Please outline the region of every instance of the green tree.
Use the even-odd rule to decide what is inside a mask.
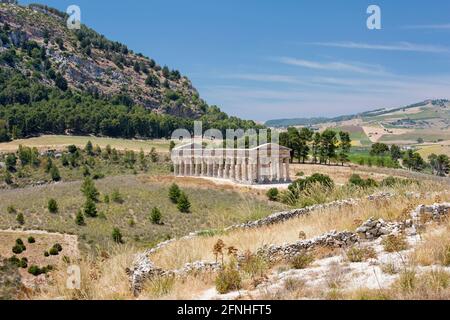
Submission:
[[[150,221],[154,224],[161,224],[162,214],[160,210],[156,207],[154,207],[151,212],[150,215]]]
[[[429,162],[434,174],[438,175],[439,176],[445,176],[449,174],[450,168],[450,161],[448,156],[443,154],[440,155],[432,154],[428,157]]]
[[[177,184],[173,183],[169,189],[169,199],[174,203],[178,203],[178,200],[181,194],[181,191]]]
[[[0,143],[3,142],[7,142],[11,140],[11,138],[8,132],[8,129],[6,121],[2,119],[0,119]]]
[[[313,137],[312,145],[312,149],[313,163],[316,164],[320,155],[320,149],[321,137],[320,133],[315,133]]]
[[[405,154],[403,161],[403,163],[408,169],[416,171],[422,171],[425,167],[426,163],[420,155],[420,154],[411,150],[407,150],[409,151]]]
[[[85,147],[85,151],[89,156],[93,156],[94,154],[93,145],[91,141],[89,140],[86,145]]]
[[[86,177],[84,180],[83,185],[82,183],[81,191],[85,196],[86,198],[91,200],[95,202],[98,202],[99,193],[93,181],[90,177]]]
[[[326,129],[321,135],[320,154],[321,159],[321,163],[327,163],[331,164],[331,160],[336,158],[337,140],[336,136],[336,132],[330,129]]]
[[[61,176],[60,175],[59,170],[56,166],[56,165],[53,164],[50,170],[50,173],[52,180],[56,182],[61,180]]]
[[[57,213],[58,211],[58,205],[56,200],[54,199],[50,199],[48,202],[48,209],[50,213]]]
[[[16,158],[15,154],[8,154],[6,158],[6,163],[5,161],[6,168],[9,172],[13,172],[16,171],[17,158]]]
[[[402,157],[402,153],[400,147],[394,144],[394,145],[391,146],[390,151],[391,158],[395,161],[397,161],[401,159]]]
[[[351,149],[351,141],[350,134],[347,132],[340,131],[339,134],[340,139],[339,150],[338,158],[342,165],[345,163],[349,162],[349,153]]]
[[[277,201],[278,199],[279,194],[279,190],[276,188],[272,188],[267,191],[266,195],[270,201]]]
[[[24,225],[25,223],[24,215],[22,213],[18,213],[16,217],[16,221],[21,225]]]
[[[95,202],[92,199],[88,198],[87,198],[84,207],[84,213],[86,216],[94,218],[97,217],[97,210]]]
[[[183,192],[182,191],[179,197],[178,196],[177,206],[178,210],[183,213],[189,213],[191,205],[186,194]]]
[[[75,219],[75,223],[79,226],[83,226],[85,225],[84,216],[80,209],[76,215]]]
[[[301,159],[302,163],[305,163],[308,158],[308,157],[310,150],[309,144],[312,140],[313,138],[313,134],[314,134],[312,130],[308,128],[303,128],[300,130],[299,137],[300,141],[299,139],[298,151],[297,151],[299,159]]]
[[[152,146],[150,153],[150,158],[153,163],[157,162],[159,157],[158,156],[158,155],[155,148],[153,147]]]
[[[386,144],[382,143],[376,143],[371,146],[370,154],[373,156],[384,156],[390,151],[389,148]]]

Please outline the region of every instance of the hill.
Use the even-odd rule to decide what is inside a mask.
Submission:
[[[188,78],[179,72],[157,64],[154,60],[134,52],[125,45],[108,39],[84,25],[78,30],[69,30],[66,25],[67,15],[49,7],[35,4],[25,7],[13,4],[0,3],[0,139],[7,134],[13,138],[25,137],[45,133],[71,133],[129,137],[141,136],[150,138],[167,136],[174,128],[191,126],[193,119],[200,119],[207,123],[213,123],[220,129],[226,126],[255,126],[255,122],[249,122],[228,116],[215,106],[211,107],[203,100]]]
[[[422,141],[432,143],[449,140],[450,136],[450,100],[440,99],[442,100],[426,100],[422,102],[402,107],[390,108],[392,109],[384,108],[352,115],[347,115],[331,118],[314,118],[270,120],[265,123],[268,127],[284,128],[290,126],[308,126],[320,130],[327,128],[333,128],[348,131],[355,133],[351,138],[361,145],[368,145],[374,142],[382,142],[404,144],[414,144]]]

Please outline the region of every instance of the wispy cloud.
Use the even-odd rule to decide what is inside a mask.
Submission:
[[[375,44],[352,42],[316,42],[311,44],[319,46],[334,47],[340,48],[373,50],[396,51],[422,52],[429,53],[450,53],[450,48],[441,46],[433,45],[421,44],[405,42],[401,42],[392,44]]]
[[[269,74],[263,73],[265,74],[253,73],[238,73],[234,74],[230,74],[221,76],[224,78],[231,79],[244,80],[260,82],[280,83],[291,84],[307,84],[307,82],[299,80],[299,79],[293,76],[285,75],[273,74]]]
[[[418,30],[422,29],[429,30],[450,30],[450,23],[446,24],[439,24],[421,25],[416,25],[404,26],[403,29],[409,29]]]
[[[382,74],[386,74],[386,72],[382,66],[356,63],[334,62],[320,62],[308,60],[292,58],[288,57],[283,57],[276,59],[279,62],[284,64],[306,68],[310,69],[330,71],[339,71],[352,72],[364,74],[376,74],[380,75]]]

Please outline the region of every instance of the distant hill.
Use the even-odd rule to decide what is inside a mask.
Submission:
[[[255,123],[228,116],[215,106],[210,106],[203,100],[188,78],[178,71],[158,64],[152,59],[134,52],[125,45],[108,39],[84,25],[78,30],[71,30],[66,26],[67,15],[53,8],[36,4],[21,6],[4,2],[0,4],[0,138],[5,129],[13,139],[45,133],[57,133],[90,134],[129,137],[166,137],[175,128],[192,126],[192,120],[201,119],[207,127],[213,125],[219,129],[230,127],[255,127]]]
[[[405,111],[415,108],[425,107],[436,107],[445,109],[449,107],[449,100],[445,99],[438,100],[427,100],[414,104],[402,107],[398,107],[390,109],[386,108],[382,108],[374,110],[351,115],[346,115],[328,118],[324,117],[281,119],[268,120],[265,124],[266,126],[271,127],[279,128],[293,126],[310,126],[329,123],[334,123],[347,121],[355,119],[364,119],[365,121],[369,121],[373,118],[392,115],[394,119],[398,115],[395,115],[396,112]],[[447,118],[446,114],[443,118]]]

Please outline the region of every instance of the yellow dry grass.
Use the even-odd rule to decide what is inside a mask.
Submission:
[[[432,204],[435,199],[428,199],[424,197],[420,199],[412,199],[401,194],[404,190],[397,189],[399,195],[391,199],[382,201],[374,201],[364,200],[355,206],[318,210],[307,216],[297,218],[278,224],[257,229],[245,230],[237,230],[209,237],[202,237],[174,242],[160,251],[154,254],[151,258],[159,267],[170,269],[179,268],[186,263],[200,260],[205,261],[214,261],[215,258],[212,249],[219,239],[223,240],[227,246],[232,246],[243,252],[249,250],[253,252],[265,245],[291,243],[299,240],[299,232],[305,232],[307,239],[333,230],[342,231],[356,229],[361,223],[371,217],[380,218],[387,220],[397,220],[404,215],[407,208],[411,208],[421,204]],[[420,187],[424,190],[432,190],[440,187],[432,183],[425,183]],[[450,192],[440,196],[444,200],[450,199]],[[410,186],[410,190],[415,188]]]

